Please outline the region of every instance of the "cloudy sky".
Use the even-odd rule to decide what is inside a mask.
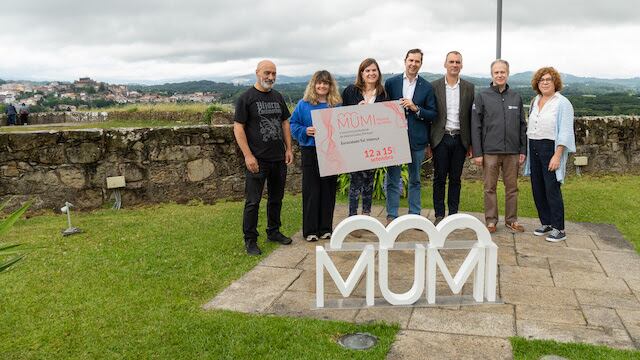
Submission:
[[[402,72],[405,51],[418,46],[425,52],[423,71],[442,73],[445,52],[455,49],[462,52],[464,59],[463,73],[488,76],[488,64],[495,58],[496,0],[406,0],[401,2],[350,0],[299,1],[289,0],[229,1],[213,0],[151,1],[129,0],[90,1],[86,0],[22,0],[2,9],[0,16],[0,79],[71,80],[84,76],[110,82],[167,81],[186,79],[204,79],[252,73],[258,60],[268,57],[276,62],[279,74],[304,75],[323,68],[338,74],[354,74],[361,59],[375,57],[385,73]],[[640,76],[640,5],[634,0],[542,0],[532,1],[505,0],[503,7],[502,57],[510,61],[512,74],[552,64],[562,72],[583,76],[623,78]]]

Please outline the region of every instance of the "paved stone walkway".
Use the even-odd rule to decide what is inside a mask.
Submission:
[[[460,305],[421,307],[379,307],[364,309],[315,309],[315,246],[328,242],[306,243],[298,232],[291,246],[281,246],[245,275],[204,305],[204,309],[226,309],[240,312],[297,316],[362,323],[381,320],[398,323],[401,329],[389,354],[388,359],[463,358],[512,358],[508,337],[516,335],[531,339],[552,339],[564,342],[581,342],[630,349],[640,349],[640,257],[613,225],[582,223],[566,223],[567,241],[552,244],[531,233],[539,224],[537,219],[519,219],[528,232],[513,234],[500,225],[492,240],[499,246],[498,294],[504,304]],[[390,289],[395,292],[407,292],[413,281],[413,252],[394,251],[390,254],[389,277]],[[351,270],[360,252],[330,253],[332,259],[344,278]],[[454,275],[467,252],[453,251],[441,254]],[[414,229],[402,234],[398,241],[428,241],[425,234]],[[325,300],[342,297],[327,274],[325,280]],[[346,206],[337,206],[334,225],[347,216]],[[438,273],[438,296],[449,291],[443,277]],[[365,288],[362,279],[351,296],[364,298]],[[372,233],[366,232],[362,238],[344,240],[378,242]],[[384,207],[374,207],[372,214],[384,223]],[[433,221],[433,210],[425,210],[422,214]],[[471,295],[471,287],[466,283],[461,293]],[[376,284],[376,299],[381,296]],[[482,214],[471,213],[477,217],[483,219]],[[457,237],[454,232],[448,239]]]

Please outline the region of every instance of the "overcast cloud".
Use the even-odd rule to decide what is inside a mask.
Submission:
[[[199,79],[252,73],[257,61],[263,58],[274,59],[280,74],[301,75],[323,68],[339,74],[353,74],[362,58],[373,57],[378,60],[383,72],[401,72],[404,54],[410,48],[419,47],[426,53],[422,71],[443,72],[443,54],[454,49],[461,51],[464,57],[463,73],[488,76],[488,64],[495,58],[496,0],[374,2],[357,0],[285,1],[160,1],[112,0],[108,2],[24,0],[4,8],[0,16],[0,79],[72,80],[85,75],[101,81],[118,82]],[[623,0],[597,1],[557,0],[507,1],[503,4],[503,22],[502,57],[510,61],[513,72],[532,70],[545,65],[553,65],[563,72],[584,76],[609,77],[640,77],[640,48],[637,43],[640,32],[640,8],[635,1]]]

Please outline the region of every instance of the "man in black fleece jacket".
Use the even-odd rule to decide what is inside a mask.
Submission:
[[[496,231],[496,226],[498,222],[498,210],[496,188],[499,174],[502,169],[506,200],[505,207],[505,226],[515,232],[523,232],[524,228],[517,220],[517,200],[518,192],[517,181],[519,166],[524,163],[526,156],[526,124],[522,99],[518,93],[510,89],[507,83],[509,72],[509,65],[507,61],[498,59],[491,64],[492,83],[490,87],[481,91],[475,98],[472,112],[471,127],[471,135],[473,154],[475,164],[483,167],[484,181],[484,197],[485,219],[488,230],[492,233]]]

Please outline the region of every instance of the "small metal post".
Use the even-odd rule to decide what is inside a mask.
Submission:
[[[71,224],[70,209],[72,205],[71,203],[67,202],[65,202],[65,205],[67,209],[66,214],[67,212],[68,228],[70,228],[72,227]]]
[[[502,22],[502,0],[497,0],[497,32],[496,37],[497,35],[496,52],[496,59],[501,59],[501,44]]]

